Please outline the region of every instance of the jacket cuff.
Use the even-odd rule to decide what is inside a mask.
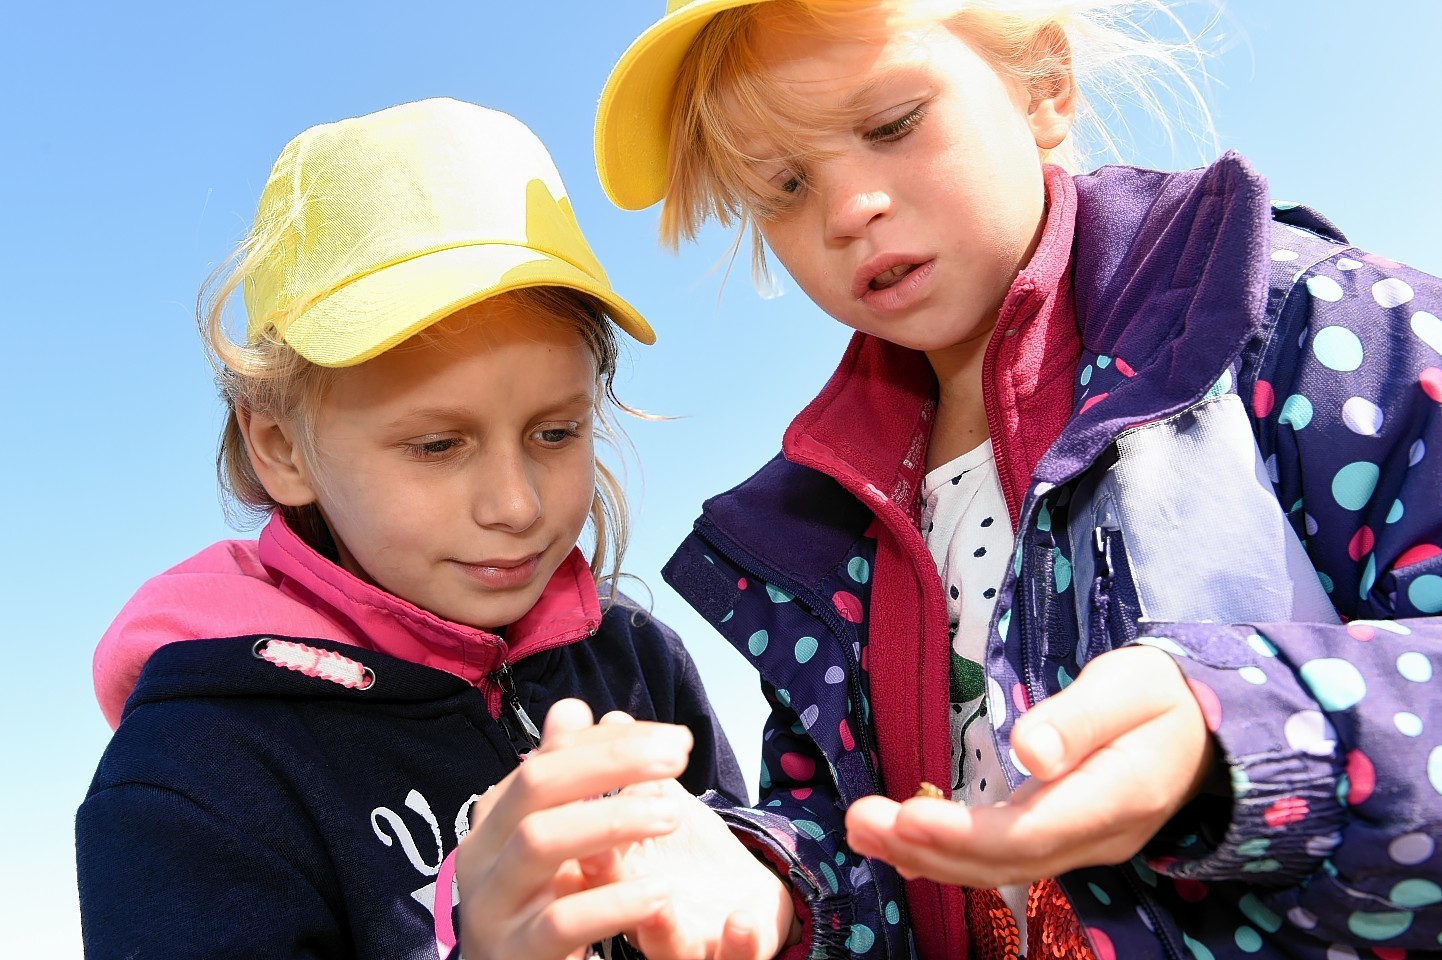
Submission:
[[[1152,869],[1176,877],[1197,880],[1241,880],[1264,888],[1294,885],[1316,872],[1340,842],[1346,814],[1338,792],[1345,789],[1345,759],[1328,717],[1273,645],[1252,627],[1201,623],[1143,623],[1137,641],[1171,654],[1186,678],[1215,741],[1230,784],[1229,811],[1225,799],[1202,794],[1186,807],[1143,851]]]
[[[777,960],[803,960],[811,956],[842,957],[850,955],[848,940],[852,925],[851,899],[832,890],[829,884],[818,881],[817,873],[806,864],[799,849],[804,838],[787,818],[752,808],[735,807],[723,796],[709,791],[700,798],[717,813],[743,845],[766,864],[788,885],[795,914],[802,924],[801,942],[777,954]]]

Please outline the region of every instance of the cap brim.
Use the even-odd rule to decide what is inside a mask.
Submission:
[[[641,210],[664,198],[667,188],[671,116],[679,67],[695,39],[714,16],[724,10],[756,4],[764,0],[698,0],[658,20],[632,43],[613,69],[602,92],[597,112],[594,149],[597,171],[603,190],[613,203],[624,210]]]
[[[616,325],[642,344],[655,343],[655,334],[646,320],[628,303],[604,285],[571,264],[519,245],[495,243],[444,249],[391,265],[348,284],[309,307],[285,329],[284,340],[306,359],[321,366],[338,367],[358,364],[382,353],[430,325],[467,306],[512,290],[538,286],[560,286],[589,294],[601,302]]]

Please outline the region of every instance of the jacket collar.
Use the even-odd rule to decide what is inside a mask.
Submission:
[[[989,418],[999,458],[1014,524],[1031,477],[1058,484],[1082,472],[1123,429],[1180,410],[1203,396],[1261,327],[1266,295],[1269,208],[1265,182],[1241,156],[1231,151],[1207,168],[1172,173],[1117,166],[1074,178],[1047,167],[1048,219],[1038,249],[1009,292],[988,351],[987,384]],[[832,477],[875,513],[897,512],[915,522],[936,393],[936,380],[924,355],[858,332],[820,394],[793,421],[782,438],[785,459]],[[734,492],[747,503],[728,507],[727,493],[708,503],[707,512],[757,556],[786,557],[808,532],[779,524],[743,530],[753,496],[783,496],[784,483],[757,482],[782,469],[775,463]],[[1074,412],[1074,367],[1083,352],[1125,357],[1134,374],[1105,398]],[[804,581],[809,571],[789,571]]]
[[[477,686],[504,659],[514,660],[536,651],[570,642],[594,633],[601,621],[597,589],[590,570],[578,548],[571,552],[549,581],[535,605],[506,630],[504,639],[488,631],[448,621],[360,579],[318,553],[276,514],[263,530],[258,543],[258,556],[279,593],[312,607],[344,632],[344,641],[454,674]]]
[[[147,659],[158,648],[176,641],[275,634],[350,644],[450,673],[486,690],[494,702],[497,692],[489,677],[499,664],[590,636],[601,624],[601,612],[594,577],[579,550],[574,550],[551,578],[536,605],[506,631],[506,637],[445,620],[357,578],[310,548],[277,514],[266,525],[258,541],[222,541],[147,582],[124,607],[98,644],[93,664],[96,693],[105,717],[114,727]]]
[[[853,337],[838,368],[819,395],[793,421],[783,437],[783,450],[788,459],[831,475],[872,507],[887,501],[915,522],[936,401],[937,381],[924,354],[860,332]],[[987,350],[988,417],[1002,468],[1027,412],[1044,405],[1063,409],[1053,428],[1058,432],[1071,400],[1070,374],[1080,351],[1069,285],[1076,193],[1071,177],[1056,166],[1044,168],[1048,202],[1047,220],[1034,254],[1008,290]],[[1055,434],[1040,443],[1029,442],[1019,465],[1022,491],[1032,468]],[[1051,388],[1062,383],[1060,398]]]
[[[1082,339],[1088,352],[1126,360],[1130,374],[1108,393],[1089,397],[1035,470],[1037,481],[1055,485],[1079,475],[1127,428],[1169,416],[1199,401],[1264,329],[1270,272],[1271,210],[1266,181],[1241,155],[1230,150],[1209,167],[1173,173],[1113,165],[1076,179],[1078,206],[1073,288]]]

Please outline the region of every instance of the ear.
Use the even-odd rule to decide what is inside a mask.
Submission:
[[[317,502],[317,493],[295,433],[296,427],[291,422],[279,420],[270,415],[237,406],[235,412],[252,467],[271,498],[280,505],[296,507]]]
[[[1043,150],[1050,150],[1060,145],[1069,134],[1075,119],[1077,95],[1069,41],[1062,27],[1053,23],[1040,28],[1030,45],[1031,61],[1044,69],[1031,86],[1028,122],[1038,147]]]

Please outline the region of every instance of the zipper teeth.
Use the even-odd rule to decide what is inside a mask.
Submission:
[[[1036,592],[1034,578],[1028,578],[1024,581],[1022,575],[1017,575],[1016,580],[1023,588],[1019,591],[1014,588],[1012,592],[1013,608],[1021,613],[1021,620],[1013,625],[1020,642],[1022,658],[1023,679],[1031,701],[1029,706],[1034,706],[1046,698],[1045,684],[1036,668],[1036,657],[1025,631],[1032,617],[1030,606]],[[1028,565],[1026,561],[1026,551],[1023,546],[1023,571]],[[1017,604],[1018,592],[1022,602]]]
[[[1115,868],[1124,875],[1140,906],[1146,913],[1156,937],[1162,946],[1169,960],[1182,960],[1181,954],[1175,947],[1161,924],[1161,919],[1151,900],[1147,895],[1141,881],[1136,875],[1130,864],[1123,864]]]
[[[702,519],[710,532],[705,537],[718,551],[734,561],[742,557],[746,562],[736,564],[749,576],[781,587],[794,596],[804,597],[812,611],[839,640],[845,629],[840,618],[828,604],[815,602],[817,598],[808,590],[800,589],[795,582],[768,567],[723,534],[709,521]],[[853,670],[848,670],[848,690],[853,700],[853,709],[858,720],[856,734],[859,746],[863,747],[862,757],[873,787],[880,788],[880,780],[872,761],[872,755],[875,749],[869,725],[865,721],[863,704],[870,704],[863,697],[859,675],[860,667],[855,655],[846,642],[842,641],[843,653]],[[841,785],[838,778],[838,790]]]

